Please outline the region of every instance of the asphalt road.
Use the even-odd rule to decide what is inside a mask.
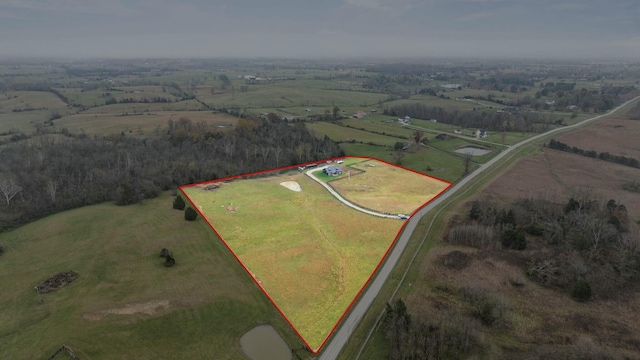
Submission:
[[[476,177],[516,149],[554,133],[578,127],[590,122],[595,121],[607,116],[630,103],[640,98],[640,96],[630,100],[606,113],[592,118],[586,119],[579,123],[551,130],[523,141],[508,148],[470,174],[426,206],[421,209],[407,222],[404,230],[398,239],[394,248],[389,254],[385,262],[367,289],[362,295],[350,313],[344,320],[339,329],[326,345],[319,358],[321,360],[335,360],[352,333],[370,306],[396,265],[420,219],[430,211],[453,195]]]

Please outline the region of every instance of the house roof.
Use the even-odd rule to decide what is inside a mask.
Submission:
[[[342,171],[341,167],[337,166],[330,166],[324,169],[327,172],[340,172]]]

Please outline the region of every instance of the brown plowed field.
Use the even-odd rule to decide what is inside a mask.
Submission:
[[[640,193],[633,193],[622,189],[622,184],[640,180],[640,169],[625,166],[564,152],[546,148],[543,154],[521,160],[487,186],[480,196],[499,201],[506,201],[519,198],[542,197],[555,202],[564,202],[578,191],[590,191],[593,198],[605,202],[609,199],[613,199],[626,206],[629,216],[633,219],[640,220]]]

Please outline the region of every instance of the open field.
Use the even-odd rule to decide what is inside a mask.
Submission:
[[[312,349],[319,348],[369,277],[393,241],[402,224],[399,220],[378,218],[355,211],[341,204],[323,188],[305,175],[294,170],[283,176],[234,181],[222,185],[219,189],[211,191],[203,190],[206,185],[182,188],[198,207],[229,247],[251,273]],[[295,193],[279,184],[284,181],[297,181],[303,190]],[[237,211],[228,211],[226,206],[233,206]]]
[[[65,117],[55,121],[56,126],[67,128],[75,132],[79,132],[83,131],[90,134],[94,134],[105,135],[123,132],[135,135],[155,136],[161,131],[166,131],[168,121],[172,120],[176,122],[181,118],[185,118],[190,120],[194,123],[204,122],[208,124],[215,124],[218,128],[220,132],[234,128],[238,121],[238,118],[225,114],[212,113],[211,111],[158,111],[158,112],[135,115],[131,114],[126,116],[110,114],[88,114],[84,113]]]
[[[599,153],[602,152],[608,152],[611,154],[640,159],[640,147],[638,144],[640,137],[640,121],[636,120],[631,120],[625,117],[620,117],[598,122],[586,128],[559,137],[556,139],[573,147],[577,147],[586,150],[594,150]]]
[[[376,268],[389,248],[403,223],[399,220],[379,218],[356,211],[340,203],[318,184],[301,172],[290,170],[278,175],[261,175],[257,178],[233,180],[183,187],[184,192],[207,218],[212,226],[285,316],[311,349],[317,350],[324,342]],[[420,195],[399,193],[407,189],[394,188],[397,198],[406,199],[403,210],[414,205],[418,207],[439,193],[448,184],[439,181],[439,191],[424,192]],[[300,193],[281,186],[284,181],[296,182],[301,188]],[[361,177],[365,182],[370,173],[366,172],[351,178]],[[389,175],[382,169],[383,177]],[[405,171],[415,177],[419,175]]]
[[[157,199],[146,200],[144,204],[121,207],[108,203],[66,211],[26,225],[13,231],[0,234],[0,242],[6,249],[0,260],[0,346],[3,358],[24,359],[45,359],[64,343],[69,346],[83,359],[153,358],[158,359],[201,359],[213,356],[222,359],[244,359],[238,340],[242,334],[257,325],[270,323],[279,331],[292,348],[300,348],[302,343],[265,297],[235,264],[235,260],[218,240],[204,221],[185,222],[183,212],[171,209],[172,198],[166,192]],[[34,292],[34,286],[57,273],[70,270],[79,273],[77,280],[57,291],[41,295]],[[174,267],[165,268],[158,252],[164,247],[171,249],[177,262]]]
[[[359,143],[374,143],[372,144],[391,146],[399,141],[404,142],[409,141],[407,140],[380,134],[373,133],[368,131],[342,126],[327,122],[314,122],[306,124],[307,128],[314,132],[316,136],[321,138],[327,136],[335,141],[342,142],[346,141],[348,139],[352,139]]]
[[[237,107],[249,109],[255,108],[292,107],[330,107],[337,106],[341,107],[348,106],[372,106],[387,97],[383,94],[358,91],[338,90],[333,90],[330,84],[326,90],[324,82],[311,80],[290,81],[280,82],[272,84],[247,85],[249,90],[243,93],[237,89],[233,91],[229,89],[227,93],[213,95],[202,90],[198,98],[204,102],[216,108],[228,107]]]
[[[402,99],[385,102],[384,107],[391,107],[398,105],[417,103],[423,104],[430,107],[455,108],[459,109],[470,110],[474,108],[479,108],[483,106],[470,102],[464,101],[459,101],[455,100],[455,96],[451,96],[454,94],[448,94],[452,97],[450,99],[427,95],[414,95],[407,99]]]
[[[352,168],[363,172],[348,177],[343,174],[340,178],[331,181],[330,185],[348,200],[366,208],[381,212],[387,212],[391,214],[410,214],[416,210],[428,200],[435,197],[447,188],[450,184],[443,181],[402,169],[383,162],[371,159],[358,162],[348,166],[343,170],[347,171]]]
[[[374,115],[359,119],[343,119],[339,121],[340,124],[349,126],[353,128],[362,129],[369,131],[391,135],[403,136],[409,139],[414,131],[402,126],[396,121],[388,123],[382,121],[392,119],[391,117],[380,115]]]
[[[631,218],[640,220],[640,193],[633,193],[622,189],[623,184],[637,180],[640,175],[640,170],[625,166],[547,148],[544,153],[537,156],[523,159],[514,165],[500,177],[495,179],[482,193],[490,199],[496,201],[506,201],[510,199],[541,197],[556,202],[564,203],[572,196],[582,191],[590,192],[600,203],[606,203],[610,198],[625,205]]]
[[[463,162],[460,158],[430,149],[421,148],[415,152],[410,151],[402,152],[402,157],[399,165],[448,181],[453,182],[459,179],[462,175],[464,168]],[[377,146],[373,145],[356,143],[352,144],[348,143],[339,144],[347,155],[358,156],[368,156],[377,158],[392,163],[397,163],[397,155],[392,147]]]
[[[69,112],[67,105],[54,95],[48,92],[34,91],[13,91],[0,94],[0,133],[11,131],[20,131],[26,133],[30,133],[36,130],[36,126],[42,126],[51,116],[54,112],[63,115]]]

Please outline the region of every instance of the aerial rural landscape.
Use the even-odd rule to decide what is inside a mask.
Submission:
[[[8,359],[249,359],[253,360],[640,359],[640,44],[637,25],[638,4],[630,0],[569,2],[344,0],[298,4],[249,0],[207,4],[189,0],[183,3],[95,2],[29,0],[0,4],[0,114],[0,357]]]
[[[375,270],[393,243],[404,222],[410,214],[443,192],[451,184],[372,159],[347,158],[338,160],[344,166],[309,164],[298,167],[257,174],[261,178],[210,182],[182,188],[185,194],[287,319],[312,351],[317,352]],[[318,182],[331,186],[342,196],[338,200]],[[389,184],[392,188],[383,188],[380,184]],[[332,168],[338,171],[330,175]]]

